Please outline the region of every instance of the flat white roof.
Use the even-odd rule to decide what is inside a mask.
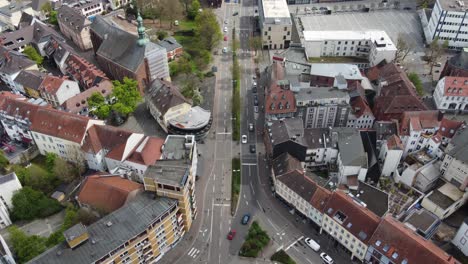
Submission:
[[[286,2],[286,0],[262,0],[262,1],[264,16],[266,19],[271,18],[289,18],[290,20],[290,15],[288,6]]]
[[[335,77],[340,74],[347,80],[362,80],[363,78],[359,69],[356,65],[351,64],[335,63],[312,63],[311,66],[311,72],[310,70],[311,75],[324,76],[331,77]]]
[[[194,106],[187,113],[178,116],[168,121],[173,126],[183,130],[191,130],[203,128],[205,126],[210,122],[211,112],[204,109],[198,106]]]
[[[384,44],[386,45],[385,49],[396,49],[396,48],[391,39],[385,31],[303,31],[305,41],[320,41],[331,40],[329,41],[338,40],[349,40],[353,41],[369,40],[373,42],[377,42],[379,44]]]

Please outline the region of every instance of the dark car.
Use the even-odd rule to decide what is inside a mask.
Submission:
[[[249,131],[252,132],[254,131],[254,127],[253,123],[249,123]]]
[[[237,11],[233,13],[233,16],[237,16],[239,13]]]
[[[254,106],[258,106],[258,101],[256,97],[254,100]]]
[[[252,93],[257,93],[257,88],[258,87],[254,86],[252,88]]]
[[[250,219],[250,214],[245,214],[242,218],[241,224],[242,223],[243,225],[247,225]]]
[[[256,146],[254,145],[250,145],[250,149],[249,147],[251,153],[255,153],[256,151]]]

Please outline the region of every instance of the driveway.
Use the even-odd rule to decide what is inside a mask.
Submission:
[[[16,225],[28,235],[36,235],[44,237],[47,237],[54,232],[58,230],[61,226],[63,222],[65,215],[65,210],[63,210],[56,214],[49,217],[43,219],[39,219],[32,221],[28,223],[21,224],[19,223]],[[9,233],[6,227],[5,229],[0,230],[0,233],[7,242],[9,241]]]

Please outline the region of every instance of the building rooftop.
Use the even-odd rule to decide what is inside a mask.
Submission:
[[[112,92],[113,88],[112,82],[108,80],[105,80],[80,93],[66,100],[61,106],[65,111],[77,114],[81,111],[88,107],[88,100],[90,96],[94,93],[100,93],[104,97],[110,96]]]
[[[358,41],[365,40],[369,40],[373,42],[378,42],[379,46],[376,50],[397,50],[391,39],[385,31],[376,31],[370,30],[368,31],[303,31],[305,41],[314,41],[337,40],[353,40]]]
[[[468,1],[462,0],[453,1],[447,0],[439,0],[436,2],[438,2],[443,10],[444,11],[452,11],[465,12],[468,5]]]
[[[391,121],[375,121],[373,127],[374,130],[376,130],[377,138],[377,140],[385,140],[394,135],[398,135],[398,126],[397,122]]]
[[[285,24],[289,24],[293,23],[291,21],[289,9],[286,0],[261,0],[262,4],[263,16],[267,21],[272,20],[272,21],[268,23],[273,23],[277,24],[280,23]],[[277,19],[279,19],[278,23]]]
[[[276,177],[287,173],[291,171],[298,170],[300,171],[304,169],[300,161],[288,153],[284,153],[275,158],[272,162],[272,166],[274,173]]]
[[[455,135],[452,139],[447,147],[446,152],[447,153],[457,159],[463,162],[468,162],[468,129],[464,128],[463,129],[459,129]]]
[[[338,132],[339,139],[338,140],[338,145],[339,153],[343,165],[348,166],[359,166],[367,168],[367,155],[365,152],[363,144],[362,139],[358,130],[354,128],[346,128],[334,128],[331,130]]]
[[[23,87],[27,87],[33,89],[38,90],[46,75],[46,74],[36,70],[22,70],[17,76],[14,80],[14,82],[15,82],[22,85]]]
[[[386,214],[388,210],[389,200],[389,196],[387,193],[380,190],[374,187],[363,182],[359,182],[358,189],[349,191],[354,195],[355,198],[364,203],[365,203],[367,208],[378,216],[381,217]]]
[[[439,135],[446,138],[452,138],[458,130],[464,123],[463,121],[460,121],[449,119],[445,117],[441,119],[440,126],[440,127],[437,133]]]
[[[442,120],[442,115],[439,111],[435,110],[428,110],[424,111],[408,111],[404,112],[400,121],[400,135],[404,135],[406,136],[410,135],[411,131],[419,131],[429,129],[436,129],[440,126],[441,118]]]
[[[169,120],[169,124],[182,130],[194,130],[202,128],[209,124],[211,117],[211,112],[200,107],[200,106],[196,106],[191,108],[188,112],[182,115],[179,115]]]
[[[310,179],[304,175],[303,171],[294,170],[282,175],[276,178],[281,182],[306,201],[310,201],[313,195],[317,188],[317,185]]]
[[[336,148],[331,141],[330,131],[329,128],[307,128],[309,129],[304,129],[304,143],[311,149],[330,147]]]
[[[16,172],[14,172],[4,175],[0,175],[0,185],[8,182],[13,181],[17,179],[17,177],[15,173]]]
[[[311,87],[305,88],[300,89],[298,93],[295,93],[296,101],[297,103],[301,102],[305,103],[311,101],[319,102],[322,99],[337,99],[335,103],[340,104],[349,103],[350,98],[348,92],[343,90],[340,90],[336,88],[330,88],[322,87],[318,88]]]
[[[36,63],[28,58],[27,56],[18,52],[10,50],[2,46],[0,46],[0,54],[3,54],[0,58],[0,72],[10,75],[19,72],[24,69],[26,69],[32,66],[36,65]]]
[[[144,178],[151,178],[159,183],[177,187],[183,187],[186,183],[190,174],[191,164],[184,160],[158,160],[155,165],[149,166],[145,172]]]
[[[434,190],[431,194],[426,197],[428,199],[438,206],[439,207],[443,209],[446,209],[450,206],[456,201],[445,194],[438,190]]]
[[[136,197],[134,201],[123,207],[107,215],[86,228],[90,238],[86,242],[72,250],[68,245],[64,242],[52,248],[30,261],[29,263],[37,264],[41,263],[48,264],[60,264],[64,263],[71,264],[79,264],[99,262],[99,260],[118,248],[124,243],[145,231],[153,222],[177,206],[177,200],[159,197],[155,198],[154,194],[146,193],[142,193]]]
[[[146,100],[151,102],[158,110],[163,117],[167,111],[171,108],[175,106],[180,105],[184,103],[191,104],[191,101],[187,99],[180,93],[179,88],[172,83],[167,81],[161,80],[156,79],[149,85],[146,94]]]
[[[362,80],[363,77],[359,69],[356,65],[339,63],[312,63],[311,66],[310,74],[314,76],[323,76],[335,78],[337,75],[341,75],[347,80]]]
[[[430,234],[431,229],[435,227],[438,223],[440,221],[438,217],[432,213],[422,208],[417,210],[411,211],[411,213],[405,218],[404,223],[406,226],[414,231],[420,233],[424,238],[429,232]]]
[[[159,42],[158,44],[166,49],[167,53],[168,52],[178,49],[176,48],[182,48],[182,45],[179,44],[175,38],[171,37],[167,37]]]
[[[162,154],[161,159],[184,160],[190,158],[192,147],[191,149],[191,145],[195,143],[194,136],[170,135],[168,135],[163,145],[162,150]]]
[[[83,30],[91,25],[91,21],[81,13],[78,9],[71,7],[67,5],[62,5],[58,10],[57,20],[61,23],[61,25],[65,26],[75,32],[75,33],[79,33]]]
[[[268,130],[270,134],[270,138],[273,144],[277,144],[293,139],[297,140],[300,144],[304,131],[303,122],[300,118],[286,118],[288,119],[272,121],[270,126],[269,126]]]
[[[12,0],[8,5],[0,7],[0,14],[2,14],[6,16],[11,17],[13,13],[17,12],[21,12],[26,9],[32,6],[30,1],[16,1]]]

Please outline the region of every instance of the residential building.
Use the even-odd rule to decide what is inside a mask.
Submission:
[[[289,47],[291,40],[292,22],[286,0],[261,0],[259,7],[259,23],[261,32],[263,48],[266,49],[285,49]]]
[[[166,49],[167,55],[167,59],[169,60],[173,60],[179,57],[183,54],[183,49],[182,45],[179,44],[175,38],[171,37],[168,37],[158,42],[158,44]]]
[[[7,4],[8,5],[2,6],[0,8],[0,22],[6,24],[10,29],[17,28],[19,25],[20,20],[23,12],[33,15],[34,13],[33,9],[31,7],[31,2],[29,1],[12,1]]]
[[[444,219],[448,217],[466,203],[468,196],[468,192],[463,192],[456,186],[450,183],[446,183],[438,189],[432,191],[426,195],[423,199],[421,203],[422,207],[431,212],[441,219]]]
[[[73,49],[64,42],[60,41],[58,38],[52,37],[44,46],[43,51],[44,53],[49,59],[54,61],[56,65],[59,69],[65,76],[66,73],[66,66],[67,68],[66,62],[67,58],[73,53]]]
[[[127,6],[127,5],[132,2],[129,0],[121,0],[113,1],[109,0],[108,2],[107,0],[107,6],[111,8],[113,10],[115,10],[121,7]]]
[[[96,222],[86,227],[80,223],[72,227],[64,232],[65,241],[43,253],[30,261],[30,263],[39,264],[43,263],[51,264],[68,263],[72,264],[121,262],[126,263],[136,263],[140,261],[151,263],[157,262],[173,247],[178,243],[185,233],[180,209],[177,200],[163,197],[155,197],[149,193],[142,193],[127,205],[105,216]]]
[[[382,166],[382,175],[388,177],[393,177],[395,172],[399,165],[403,154],[403,145],[401,139],[396,135],[392,135],[386,140],[385,140],[381,147],[379,155],[379,161]]]
[[[398,135],[399,131],[398,123],[396,120],[388,121],[380,121],[376,120],[374,123],[373,128],[376,132],[377,140],[381,142],[388,139],[390,137],[394,135]]]
[[[317,184],[317,188],[314,193],[309,202],[310,204],[309,209],[309,213],[308,217],[319,227],[323,226],[322,225],[323,217],[326,206],[328,202],[332,195],[332,191],[329,190]]]
[[[91,21],[77,9],[66,5],[62,5],[58,10],[57,19],[60,29],[63,35],[74,42],[81,50],[88,50],[92,48],[92,46],[89,28],[90,30]]]
[[[457,77],[447,76],[441,79],[440,79],[434,91],[433,98],[438,110],[445,111],[457,111],[468,112],[468,77]]]
[[[436,233],[437,229],[441,223],[440,219],[437,216],[423,208],[418,209],[414,207],[407,215],[403,221],[406,227],[410,228],[411,230],[425,239],[430,239]]]
[[[101,94],[105,98],[111,95],[113,89],[113,85],[111,81],[106,79],[100,82],[88,89],[66,100],[60,107],[63,110],[71,113],[80,115],[89,116],[90,114],[90,110],[88,104],[88,100],[93,93],[97,93]]]
[[[197,140],[206,136],[212,124],[212,119],[211,112],[202,108],[199,106],[192,106],[192,102],[184,97],[173,83],[162,80],[155,80],[148,86],[145,97],[146,105],[153,117],[163,129],[167,133],[183,135],[195,135]]]
[[[372,128],[375,118],[369,105],[365,98],[361,96],[357,96],[351,99],[351,110],[348,115],[346,127],[352,127],[360,129],[367,129]]]
[[[339,127],[346,127],[348,115],[350,111],[350,99],[349,95],[346,91],[335,88],[322,87],[318,88],[302,88],[299,92],[294,94],[297,107],[297,115],[304,120],[304,128],[316,128]]]
[[[302,119],[296,118],[287,118],[289,119],[271,121],[271,124],[267,124],[268,126],[265,132],[265,143],[266,151],[271,158],[276,158],[284,153],[288,153],[300,161],[306,161],[306,156],[307,146],[302,139],[304,134],[303,123]]]
[[[468,129],[465,128],[461,129],[455,134],[445,150],[445,155],[443,161],[442,160],[441,173],[445,180],[453,184],[457,187],[462,191],[465,191],[468,186]]]
[[[36,70],[23,70],[18,74],[14,80],[17,91],[21,91],[23,93],[33,98],[39,98],[40,94],[39,90],[40,86],[43,81],[46,74]]]
[[[338,138],[339,128],[313,128],[309,129],[304,129],[304,134],[303,138],[305,146],[307,147],[305,159],[305,164],[308,168],[325,167],[329,166],[331,164],[335,164],[337,159],[338,153],[337,140]]]
[[[322,225],[320,232],[325,231],[347,251],[351,254],[351,259],[357,258],[358,260],[363,261],[368,249],[369,241],[377,228],[381,218],[367,208],[365,203],[359,200],[356,196],[345,193],[337,189],[332,195],[325,207]]]
[[[297,108],[293,91],[291,89],[289,80],[284,80],[284,70],[281,64],[274,62],[271,68],[271,78],[270,85],[266,87],[265,94],[265,118],[268,120],[275,120],[277,119],[293,117],[297,111]]]
[[[97,0],[90,0],[80,1],[74,0],[70,0],[68,1],[63,1],[62,6],[65,5],[69,6],[75,9],[88,19],[92,19],[98,15],[102,14],[104,11],[104,7],[101,1]]]
[[[16,264],[12,253],[9,248],[7,244],[1,235],[0,236],[0,260],[2,263],[9,264]]]
[[[394,219],[391,215],[387,215],[380,222],[369,241],[369,246],[365,258],[366,263],[381,264],[385,263],[392,264],[426,263],[443,264],[456,264],[458,261],[431,242],[418,235],[411,229],[404,224]]]
[[[195,136],[183,136],[169,135],[166,140],[162,148],[162,154],[161,159],[157,161],[154,165],[149,166],[142,178],[145,190],[154,192],[159,196],[172,198],[178,200],[178,204],[181,209],[184,227],[187,232],[190,228],[193,220],[196,216],[197,212],[197,208],[195,194],[195,184],[196,178],[198,157]]]
[[[107,175],[103,173],[86,176],[79,189],[76,199],[80,207],[87,208],[98,212],[104,214],[110,213],[126,205],[130,202],[135,199],[135,197],[143,191],[143,185],[121,177],[120,175]]]
[[[0,51],[2,55],[0,58],[0,78],[8,87],[14,91],[21,92],[25,92],[20,90],[16,86],[14,80],[19,74],[22,70],[39,70],[36,63],[28,58],[24,55],[18,52],[6,49],[5,47],[0,46]]]
[[[429,156],[426,152],[426,150],[420,150],[409,155],[404,159],[403,166],[400,173],[396,174],[394,177],[395,182],[400,183],[400,182],[407,186],[415,188],[424,193],[432,189],[435,185],[440,175],[440,163],[436,157]]]
[[[77,82],[70,80],[65,77],[58,77],[51,75],[47,75],[44,79],[39,88],[41,97],[45,100],[51,105],[57,108],[61,106],[65,101],[81,93]]]
[[[465,218],[458,230],[455,236],[452,240],[452,243],[461,251],[462,251],[465,256],[468,256],[468,242],[467,244],[468,238],[468,218]]]
[[[461,52],[452,57],[447,60],[440,74],[440,78],[438,79],[441,79],[447,76],[462,77],[468,77],[468,50],[467,48],[463,48]]]
[[[456,2],[452,2],[447,0],[437,0],[432,10],[430,17],[423,16],[424,32],[427,44],[437,38],[442,42],[447,40],[449,49],[453,49],[460,50],[468,46],[468,37],[464,36],[468,30],[468,25],[464,23],[465,11],[465,1],[461,0]]]
[[[345,89],[356,82],[360,82],[361,83],[364,79],[359,69],[356,65],[339,63],[312,63],[310,70],[310,86],[329,87],[336,87],[340,89]]]
[[[146,88],[152,81],[162,79],[170,80],[166,50],[159,45],[148,40],[145,31],[142,18],[138,16],[138,37],[110,24],[107,20],[100,16],[96,16],[91,26],[91,39],[98,63],[106,74],[113,79],[122,81],[124,77],[131,78],[137,80],[139,87],[140,93],[144,94]],[[114,44],[119,43],[119,45]]]
[[[393,119],[400,120],[404,111],[418,111],[427,110],[427,108],[416,94],[415,88],[402,69],[393,63],[389,63],[381,68],[379,85],[380,89],[380,94],[376,97],[373,110],[376,120],[389,121]]]
[[[294,157],[288,153],[282,153],[276,158],[272,160],[271,173],[271,179],[273,183],[273,187],[277,186],[276,179],[281,176],[296,170],[300,172],[304,170],[304,167],[301,161]]]
[[[0,228],[4,228],[12,224],[10,217],[10,212],[13,208],[12,198],[15,192],[23,188],[15,173],[13,172],[6,175],[0,175]]]
[[[105,73],[98,68],[93,64],[89,62],[83,58],[75,54],[71,54],[66,58],[64,66],[65,66],[64,73],[66,75],[78,82],[82,90],[87,90],[98,85],[99,84],[104,81],[109,81]],[[103,85],[108,86],[108,83]]]
[[[363,63],[360,68],[368,68],[379,64],[383,61],[388,63],[394,60],[397,49],[392,41],[385,31],[304,31],[303,43],[305,47],[306,56],[309,58],[319,58],[323,56],[333,57],[338,56],[363,58],[369,62],[367,63]]]

